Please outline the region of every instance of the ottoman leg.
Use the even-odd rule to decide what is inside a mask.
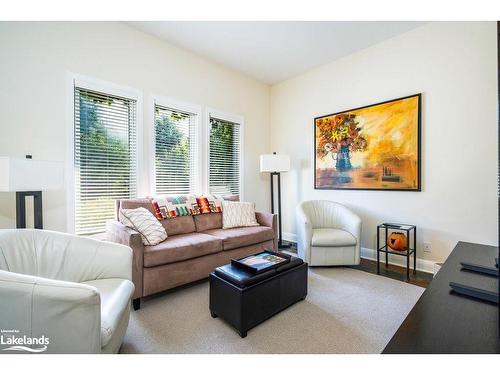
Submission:
[[[217,314],[215,314],[215,313],[211,311],[210,313],[212,318],[217,318]]]
[[[245,338],[247,335],[247,331],[242,331],[244,332],[239,332],[239,334],[241,338]]]

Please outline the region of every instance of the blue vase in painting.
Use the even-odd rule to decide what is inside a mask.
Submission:
[[[337,154],[336,165],[336,169],[340,172],[347,171],[352,169],[351,160],[350,162],[349,146],[343,144]]]
[[[338,151],[336,155],[331,154],[335,162],[335,166],[337,171],[337,175],[333,177],[334,185],[341,184],[346,184],[352,182],[349,171],[352,170],[352,167],[350,159],[350,152],[348,146],[341,146],[340,150]]]

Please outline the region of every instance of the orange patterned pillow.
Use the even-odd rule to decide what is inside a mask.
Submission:
[[[155,215],[155,217],[159,220],[163,220],[164,218],[159,205],[157,201],[154,199],[151,200],[151,201]]]
[[[214,213],[221,213],[222,211],[222,200],[216,197],[217,196],[210,195],[206,194],[208,195],[197,196],[196,199],[197,204],[199,209],[199,214]]]

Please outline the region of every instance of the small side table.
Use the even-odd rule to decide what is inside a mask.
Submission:
[[[410,258],[413,253],[413,274],[416,275],[416,226],[407,224],[384,223],[377,226],[377,274],[380,274],[380,252],[385,253],[385,258],[386,268],[388,265],[388,255],[392,254],[406,257],[406,281],[410,280],[409,272],[410,270]],[[389,234],[395,231],[401,231],[406,233],[407,245],[407,249],[403,251],[397,251],[390,249],[387,244]],[[382,245],[380,242],[380,235],[381,230],[385,232],[385,240]]]

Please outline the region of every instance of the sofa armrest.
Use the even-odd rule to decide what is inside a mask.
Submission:
[[[274,246],[274,251],[278,251],[278,231],[277,214],[266,213],[262,212],[255,212],[256,219],[259,225],[269,227],[273,229],[274,235],[274,240],[273,238]]]
[[[143,262],[144,246],[140,234],[136,231],[124,225],[117,220],[107,221],[107,232],[106,230],[107,240],[110,241],[128,246],[133,250],[132,271],[132,280],[135,286],[135,289],[133,298],[140,298],[143,294]]]

